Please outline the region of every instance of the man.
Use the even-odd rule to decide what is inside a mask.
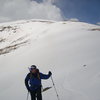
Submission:
[[[29,68],[30,72],[31,73],[28,73],[25,79],[25,85],[28,91],[29,93],[30,91],[31,99],[32,100],[36,100],[37,97],[37,100],[42,100],[42,96],[41,89],[42,85],[41,84],[41,79],[47,79],[53,74],[49,71],[47,75],[45,74],[40,73],[39,70],[40,69],[36,69],[38,68],[34,65],[33,65]]]

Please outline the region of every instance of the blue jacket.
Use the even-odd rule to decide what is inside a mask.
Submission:
[[[43,74],[39,72],[38,76],[39,74],[39,78],[37,75],[38,74],[34,74],[28,73],[25,79],[25,85],[29,92],[30,91],[32,90],[32,91],[36,90],[42,86],[41,81],[41,79],[48,79],[51,75],[52,74],[45,75],[47,74]]]

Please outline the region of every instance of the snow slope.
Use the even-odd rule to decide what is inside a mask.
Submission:
[[[100,90],[100,26],[93,25],[81,22],[64,21],[64,22],[47,21],[41,20],[22,20],[24,21],[19,21],[7,23],[4,23],[0,24],[0,100],[26,100],[27,91],[24,85],[24,79],[26,75],[28,72],[28,67],[33,64],[36,64],[43,73],[48,73],[49,70],[51,70],[53,74],[53,76],[57,89],[58,93],[60,97],[60,100],[100,100],[100,94],[99,96]],[[57,98],[54,90],[53,88],[42,94],[44,95],[43,96],[43,100],[57,100]],[[52,83],[50,79],[48,80],[43,80],[43,85],[44,87],[48,86],[52,86]]]

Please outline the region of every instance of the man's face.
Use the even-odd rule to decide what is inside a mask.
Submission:
[[[36,73],[38,71],[35,69],[31,69],[31,70],[32,73]]]

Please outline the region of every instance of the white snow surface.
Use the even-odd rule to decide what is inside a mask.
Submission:
[[[81,22],[63,21],[60,22],[44,20],[24,20],[20,21],[5,23],[0,24],[0,100],[26,100],[27,95],[27,91],[25,86],[24,84],[24,80],[28,72],[28,67],[29,67],[33,64],[37,65],[41,72],[44,73],[48,73],[49,70],[52,71],[52,76],[54,80],[60,99],[61,100],[100,100],[100,26],[90,24]],[[43,100],[57,100],[56,93],[55,95],[54,87],[46,92],[43,93]],[[44,80],[42,81],[43,85],[43,87],[52,86],[52,82],[51,79],[47,79],[49,80]],[[29,99],[30,100],[30,96]]]

